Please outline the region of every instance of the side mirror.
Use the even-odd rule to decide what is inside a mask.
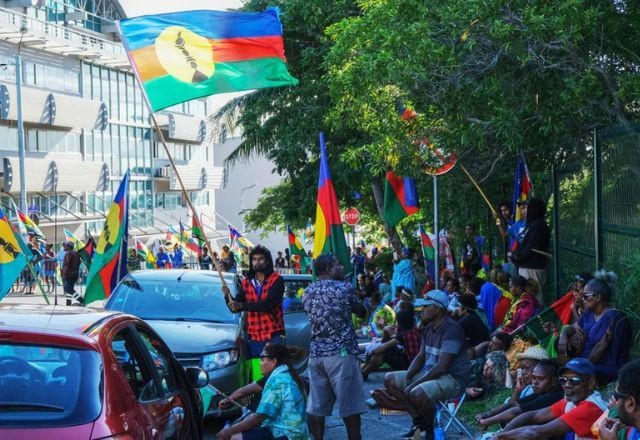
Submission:
[[[188,380],[189,384],[194,388],[202,388],[208,385],[209,381],[208,373],[204,370],[198,367],[186,367],[185,370]]]

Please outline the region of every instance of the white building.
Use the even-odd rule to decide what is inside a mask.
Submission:
[[[173,171],[169,166],[166,154],[154,130],[125,53],[115,31],[114,22],[125,14],[118,2],[102,0],[0,0],[0,112],[0,207],[12,216],[10,196],[18,203],[20,192],[20,171],[17,128],[18,103],[16,85],[16,54],[20,53],[22,72],[22,109],[26,152],[25,179],[29,213],[38,219],[40,227],[51,242],[64,241],[63,227],[81,237],[89,233],[98,235],[113,196],[125,171],[131,170],[129,235],[143,240],[164,237],[169,225],[177,226],[180,220],[187,227],[191,225],[190,215]],[[206,116],[212,110],[211,98],[180,104],[157,114],[158,121],[191,199],[203,216],[206,233],[213,240],[226,235],[226,230],[215,231],[216,191],[223,183],[223,168],[214,165],[213,145],[207,134]]]

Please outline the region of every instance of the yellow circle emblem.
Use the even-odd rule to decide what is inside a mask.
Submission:
[[[180,81],[188,83],[200,83],[210,78],[215,70],[212,45],[208,39],[180,26],[171,26],[162,31],[155,41],[155,50],[160,63],[169,74]]]

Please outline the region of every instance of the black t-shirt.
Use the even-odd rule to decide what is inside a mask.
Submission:
[[[475,346],[490,339],[490,335],[489,330],[478,315],[474,312],[470,312],[458,321],[464,332],[468,347],[469,346]]]
[[[527,396],[521,399],[520,400],[518,405],[523,412],[537,410],[549,407],[560,400],[564,397],[564,393],[561,391],[555,391],[540,395],[535,393]]]

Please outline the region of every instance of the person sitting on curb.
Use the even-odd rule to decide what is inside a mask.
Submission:
[[[600,426],[599,431],[600,440],[616,440],[624,433],[624,440],[640,440],[640,381],[637,380],[640,376],[640,360],[635,360],[623,366],[619,373],[617,386],[613,393],[613,397],[615,401],[615,407],[610,410],[608,419]]]
[[[509,422],[522,413],[548,407],[563,398],[563,393],[558,381],[558,367],[556,362],[551,359],[547,360],[545,359],[538,362],[531,375],[532,379],[532,386],[534,393],[521,399],[513,406],[492,416],[489,416],[490,412],[481,413],[475,417],[477,422],[483,430],[496,423],[505,424]]]
[[[506,357],[504,352],[500,351],[495,351],[488,354],[484,366],[482,375],[478,380],[465,390],[466,395],[471,399],[477,399],[488,396],[498,391],[508,388],[512,388],[512,383],[511,378],[507,379],[507,375],[510,375]]]
[[[421,332],[415,326],[413,307],[411,310],[400,311],[396,317],[398,326],[396,331],[389,340],[385,341],[370,352],[368,359],[362,370],[363,378],[366,381],[370,373],[377,370],[383,363],[387,363],[392,370],[406,370],[410,364],[420,351]]]
[[[549,407],[524,413],[509,422],[502,432],[498,432],[493,438],[500,440],[509,440],[553,438],[573,433],[576,438],[596,438],[591,431],[591,427],[606,410],[607,404],[595,389],[596,383],[596,370],[594,366],[587,358],[573,358],[559,372],[560,376],[559,381],[564,391],[564,398]]]
[[[243,420],[218,432],[215,439],[220,440],[264,439],[269,440],[277,439],[300,440],[306,440],[310,437],[306,421],[306,402],[304,390],[304,383],[290,361],[289,350],[285,345],[277,343],[267,343],[260,356],[262,374],[269,377],[265,384],[262,397],[256,412]]]

